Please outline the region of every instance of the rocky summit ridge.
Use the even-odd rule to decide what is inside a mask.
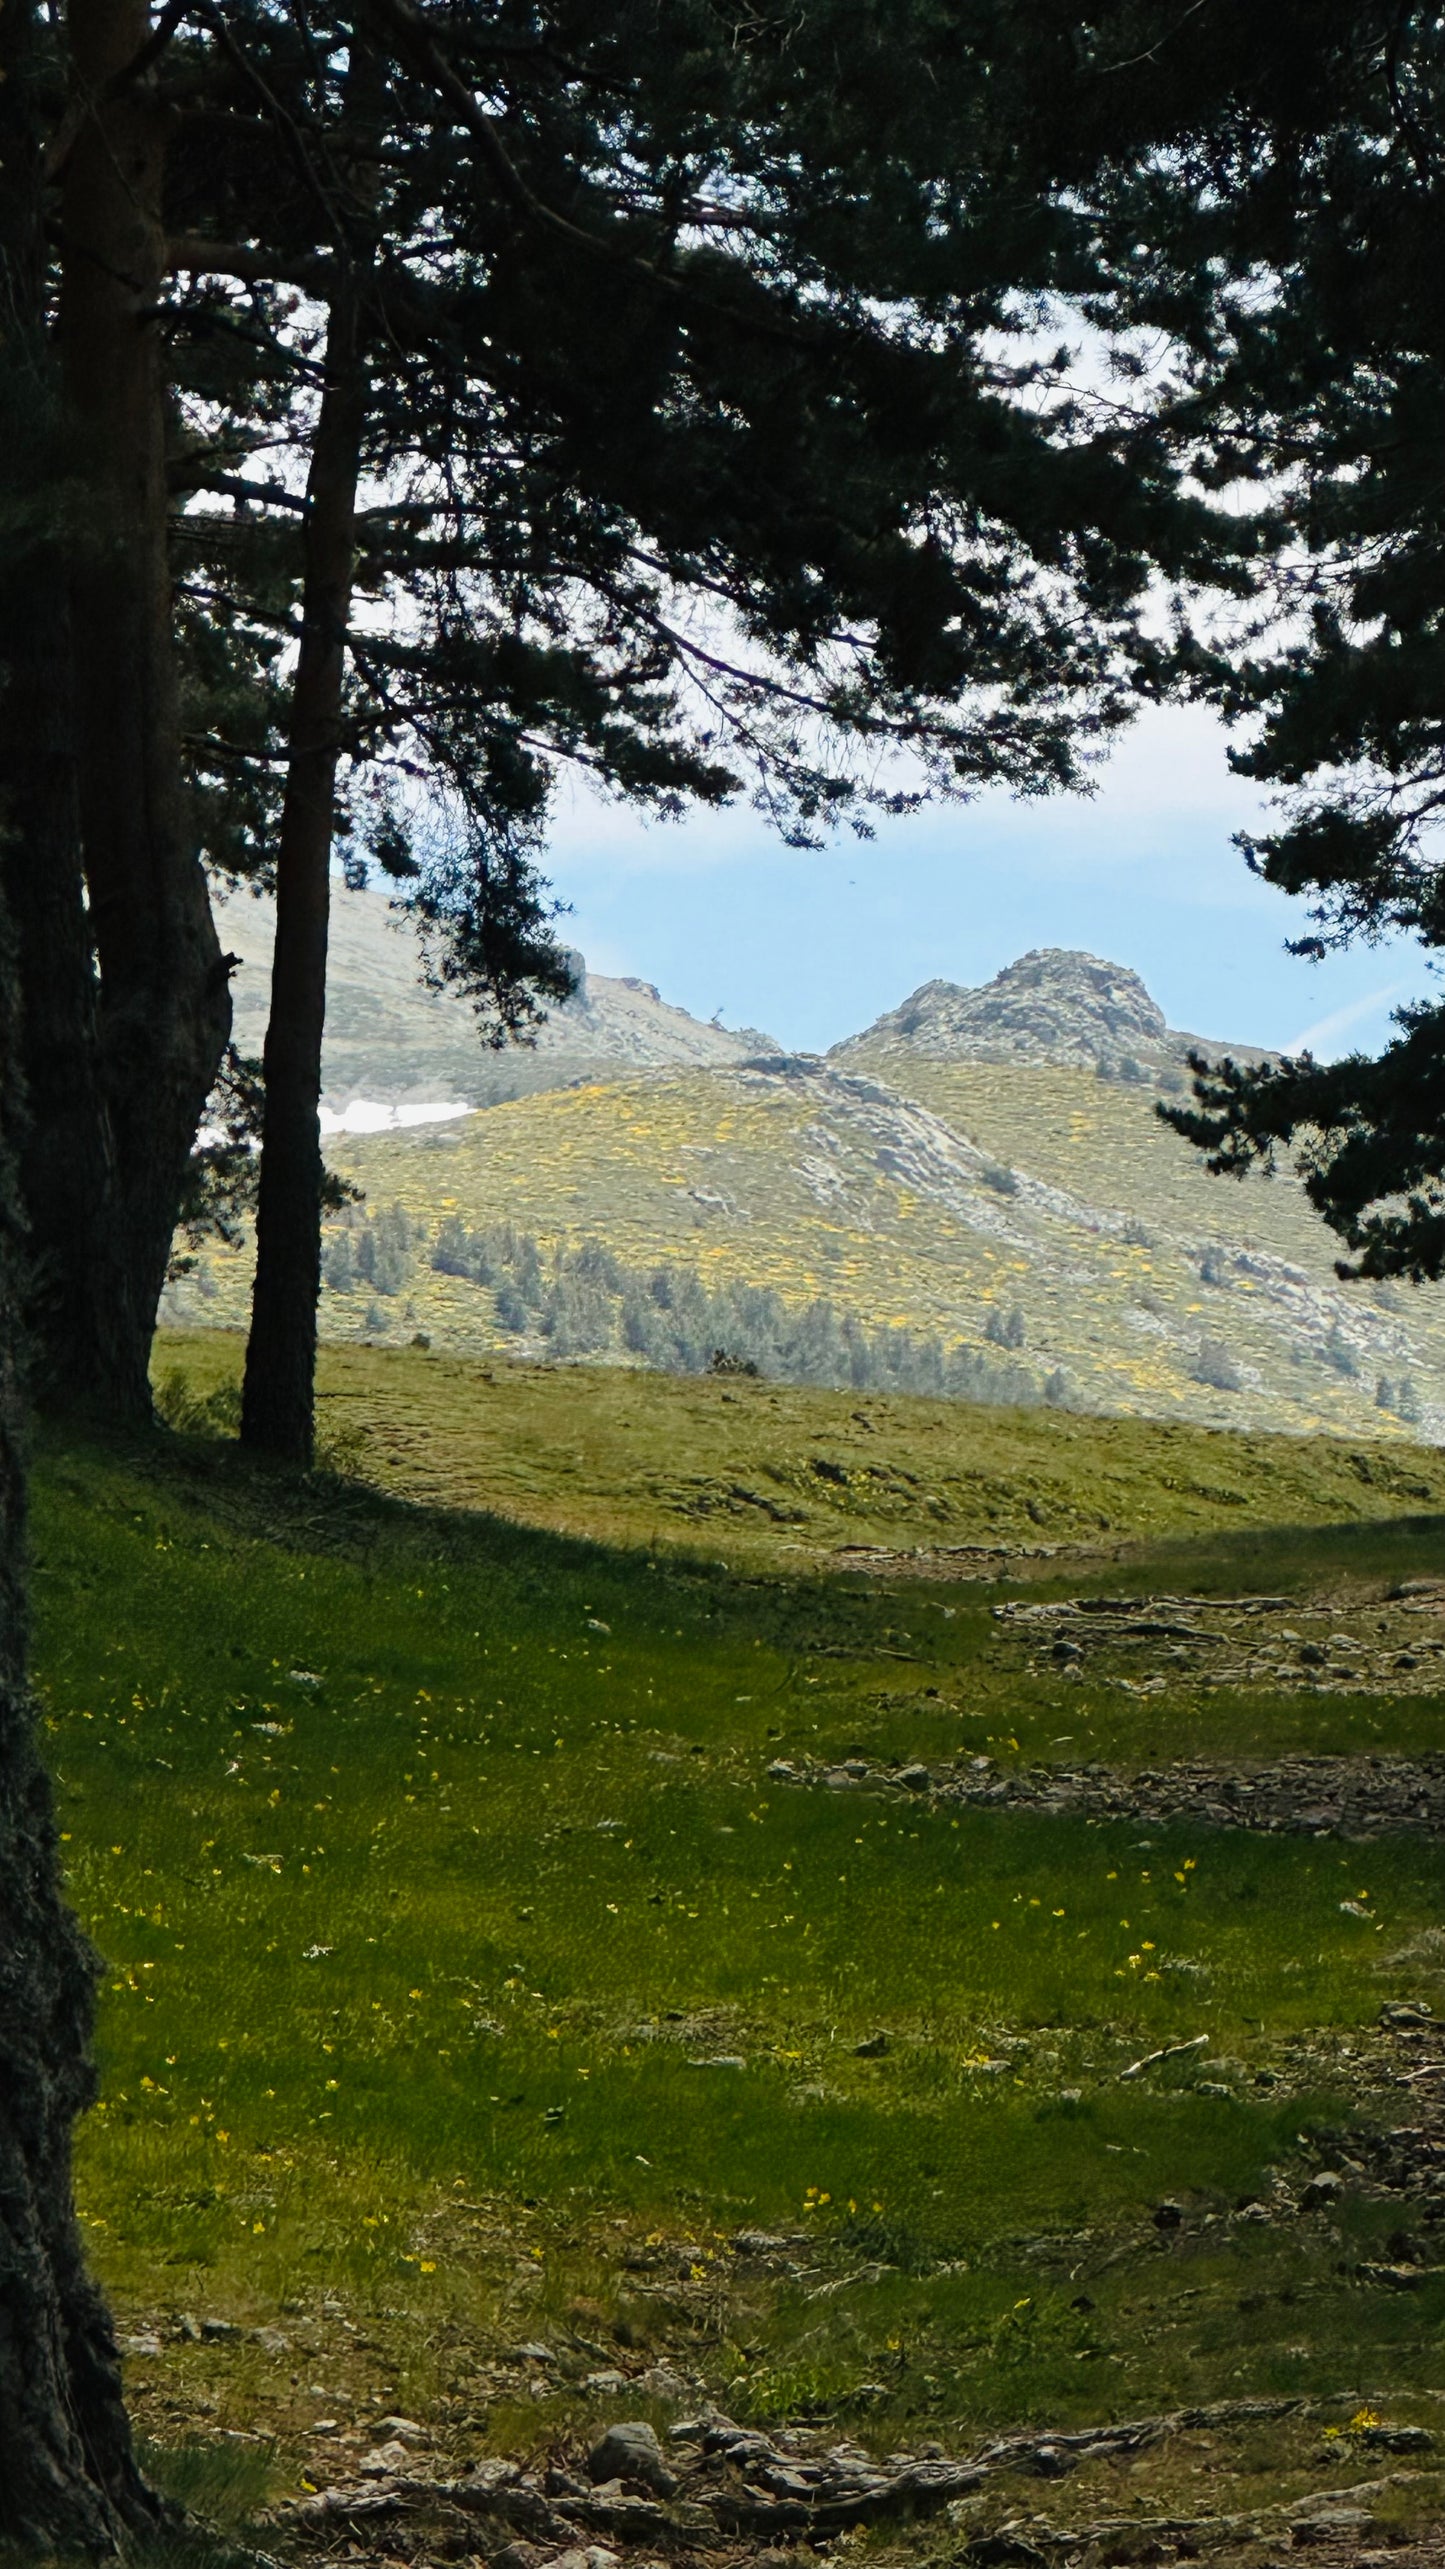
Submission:
[[[939,978],[928,981],[865,1030],[834,1045],[829,1058],[845,1065],[861,1057],[878,1066],[891,1054],[942,1061],[1014,1063],[1079,1068],[1126,1078],[1179,1072],[1191,1050],[1258,1061],[1258,1048],[1223,1043],[1172,1030],[1137,972],[1081,950],[1051,947],[1031,950],[976,989]]]
[[[551,1008],[531,1043],[490,1050],[463,995],[426,987],[414,933],[381,896],[334,887],[323,1090],[326,1108],[341,1112],[359,1098],[397,1107],[425,1102],[482,1107],[594,1080],[628,1078],[645,1071],[733,1070],[748,1061],[781,1057],[771,1035],[698,1020],[639,978],[597,975],[574,953],[577,989],[570,1002]],[[1031,950],[977,988],[933,978],[866,1028],[833,1046],[826,1061],[844,1073],[863,1067],[889,1078],[891,1063],[998,1063],[1083,1069],[1108,1077],[1177,1089],[1190,1050],[1258,1061],[1257,1047],[1224,1044],[1173,1030],[1137,972],[1081,950],[1050,947]],[[267,900],[236,892],[218,905],[219,933],[234,959],[235,1040],[243,1053],[260,1055],[265,1036],[275,907]]]
[[[484,1107],[591,1079],[626,1076],[650,1069],[723,1069],[778,1048],[767,1034],[698,1021],[642,979],[591,974],[580,952],[571,954],[578,987],[571,1001],[551,1008],[531,1043],[489,1049],[467,999],[454,990],[427,988],[414,930],[379,895],[333,886],[322,1102],[338,1113],[360,1098],[388,1106],[428,1102]],[[275,928],[274,903],[239,891],[217,905],[221,942],[233,957],[234,1039],[242,1053],[259,1056],[263,1049]]]

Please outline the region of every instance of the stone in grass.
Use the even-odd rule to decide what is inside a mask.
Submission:
[[[1359,2280],[1385,2289],[1404,2292],[1419,2290],[1427,2279],[1428,2272],[1413,2264],[1395,2264],[1375,2262],[1366,2262],[1356,2266],[1356,2275]]]
[[[913,1792],[928,1792],[932,1787],[933,1780],[930,1770],[922,1764],[910,1764],[898,1771],[895,1781],[906,1789]]]
[[[664,2364],[659,2364],[650,2367],[638,2377],[638,2386],[652,2398],[675,2400],[682,2398],[697,2385]]]
[[[408,2461],[407,2449],[399,2440],[391,2439],[381,2444],[361,2457],[357,2466],[358,2476],[364,2479],[381,2480],[405,2473]]]
[[[1152,2219],[1155,2227],[1161,2231],[1171,2230],[1179,2228],[1184,2218],[1183,2207],[1172,2199],[1160,2203],[1153,2212]]]
[[[1338,2173],[1330,2170],[1321,2170],[1311,2177],[1304,2189],[1301,2199],[1302,2207],[1307,2210],[1331,2207],[1338,2203],[1344,2193],[1344,2181]]]
[[[664,2456],[653,2427],[644,2421],[624,2421],[611,2425],[586,2457],[588,2474],[595,2485],[618,2479],[637,2483],[666,2499],[674,2496],[679,2485]]]

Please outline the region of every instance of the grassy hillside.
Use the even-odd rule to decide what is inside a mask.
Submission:
[[[1106,1552],[1144,1539],[1223,1532],[1250,1527],[1348,1525],[1445,1508],[1445,1457],[1439,1449],[1234,1434],[1192,1426],[818,1391],[737,1379],[688,1380],[609,1369],[470,1362],[432,1350],[326,1347],[319,1368],[319,1418],[326,1452],[388,1492],[444,1507],[481,1507],[546,1529],[619,1543],[700,1547],[738,1559],[832,1559],[847,1547],[1092,1546]],[[155,1359],[165,1398],[180,1418],[229,1415],[241,1374],[242,1341],[222,1333],[164,1333]]]
[[[84,2220],[129,2338],[131,2392],[172,2478],[252,2498],[352,2469],[385,2411],[415,2416],[443,2453],[568,2446],[591,2420],[717,2402],[758,2421],[833,2418],[881,2449],[924,2435],[961,2449],[990,2429],[1288,2392],[1315,2403],[1263,2433],[1245,2423],[1070,2482],[1081,2518],[1139,2505],[1251,2503],[1349,2477],[1352,2443],[1320,2444],[1367,2399],[1395,2423],[1431,2418],[1445,2281],[1426,2255],[1408,2294],[1382,2285],[1401,2211],[1354,2180],[1328,2216],[1300,2208],[1326,2133],[1370,2124],[1380,2002],[1445,1996],[1438,1843],[1404,1833],[1372,1843],[953,1806],[889,1781],[909,1761],[1270,1757],[1301,1743],[1413,1757],[1438,1733],[1438,1695],[1297,1681],[1211,1692],[1177,1669],[1154,1693],[1023,1663],[1000,1645],[994,1590],[817,1571],[795,1543],[936,1541],[941,1496],[955,1540],[1057,1527],[1187,1538],[1187,1548],[1099,1566],[1094,1581],[1270,1587],[1360,1621],[1387,1584],[1445,1573],[1440,1515],[1389,1522],[1390,1508],[1441,1503],[1433,1454],[1372,1485],[1348,1451],[1074,1419],[882,1407],[766,1388],[468,1368],[434,1357],[333,1350],[324,1387],[375,1487],[256,1471],[214,1439],[45,1453],[37,1477],[38,1662],[75,1900],[104,1953],[103,2092],[80,2153]],[[696,1510],[746,1471],[807,1509],[799,1521]],[[212,1337],[164,1351],[201,1403],[234,1350]],[[1429,2508],[1438,2484],[1428,2460],[1389,2508]],[[850,1781],[854,1790],[799,1790],[778,1762]],[[1034,1562],[1044,1598],[1082,1572]],[[1003,2480],[994,2514],[1038,2499]]]
[[[1117,1413],[1390,1439],[1445,1435],[1445,1306],[1438,1288],[1343,1287],[1332,1273],[1335,1248],[1293,1179],[1221,1182],[1156,1121],[1148,1092],[1072,1069],[923,1063],[889,1054],[887,1088],[858,1067],[659,1074],[519,1099],[440,1130],[337,1140],[331,1156],[368,1204],[330,1227],[321,1327],[332,1340],[403,1343],[418,1332],[453,1350],[582,1353],[634,1364],[653,1347],[648,1301],[657,1275],[694,1280],[705,1294],[685,1361],[704,1361],[712,1339],[751,1345],[738,1294],[766,1287],[775,1315],[758,1347],[765,1372],[940,1389],[951,1366],[965,1391]],[[248,1261],[220,1253],[170,1296],[168,1317],[191,1326],[243,1323]],[[555,1253],[600,1243],[611,1260],[605,1291],[555,1270]],[[934,1363],[890,1372],[881,1332],[923,1339]],[[822,1339],[779,1352],[779,1313],[804,1330],[810,1305],[826,1306]],[[535,1273],[530,1303],[509,1302],[517,1243]],[[875,1348],[848,1355],[839,1327],[874,1333]]]

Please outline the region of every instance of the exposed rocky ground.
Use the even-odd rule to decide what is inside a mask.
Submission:
[[[1434,1694],[1445,1676],[1445,1583],[1421,1578],[1369,1598],[1206,1597],[1169,1594],[1085,1596],[1049,1601],[1011,1600],[991,1608],[998,1639],[988,1664],[1034,1678],[1047,1674],[1149,1696],[1180,1685],[1325,1694]],[[1433,1837],[1445,1832],[1445,1756],[1299,1754],[1249,1761],[1189,1757],[1128,1770],[1096,1760],[1018,1766],[980,1753],[930,1765],[920,1761],[873,1764],[861,1757],[827,1767],[781,1758],[768,1769],[772,1781],[936,1797],[962,1805],[1032,1809],[1161,1825],[1174,1819],[1279,1834],[1367,1839],[1389,1831]]]
[[[1428,1835],[1445,1832],[1445,1758],[1364,1760],[1304,1755],[1247,1767],[1194,1759],[1129,1774],[1105,1766],[1006,1768],[981,1755],[960,1766],[929,1767],[917,1762],[873,1769],[860,1760],[810,1773],[792,1761],[776,1761],[768,1770],[775,1782],[813,1781],[835,1790],[881,1787],[909,1793],[930,1793],[959,1804],[1066,1812],[1159,1825],[1175,1819],[1287,1835],[1333,1834],[1364,1841],[1390,1829]]]
[[[393,2434],[363,2461],[358,2478],[286,2508],[278,2521],[301,2545],[348,2557],[366,2549],[413,2560],[422,2549],[447,2558],[482,2556],[497,2569],[612,2569],[636,2554],[786,2561],[780,2543],[820,2551],[864,2528],[911,2526],[946,2512],[958,2529],[951,2556],[982,2569],[1045,2561],[1144,2562],[1272,2543],[1288,2548],[1333,2546],[1340,2559],[1360,2560],[1374,2521],[1371,2504],[1407,2477],[1395,2458],[1431,2452],[1429,2430],[1366,2421],[1335,2440],[1365,2474],[1342,2488],[1336,2481],[1251,2515],[1116,2516],[1056,2522],[1037,2509],[971,2531],[964,2505],[996,2482],[1062,2481],[1091,2463],[1127,2461],[1176,2437],[1302,2415],[1307,2403],[1282,2399],[1233,2402],[1059,2435],[1006,2437],[956,2460],[931,2447],[877,2461],[855,2444],[804,2431],[770,2438],[714,2412],[673,2426],[665,2449],[645,2420],[616,2422],[585,2453],[541,2469],[485,2460],[454,2479],[429,2477],[413,2449],[421,2433],[406,2420],[387,2420]],[[1402,2568],[1433,2553],[1411,2543],[1387,2553]]]
[[[1440,1686],[1445,1655],[1445,1583],[1426,1579],[1402,1583],[1374,1598],[1205,1597],[1167,1594],[1086,1597],[1050,1602],[1013,1601],[993,1608],[1004,1655],[1036,1671],[1046,1663],[1058,1672],[1158,1690],[1194,1681],[1213,1686],[1432,1692]]]

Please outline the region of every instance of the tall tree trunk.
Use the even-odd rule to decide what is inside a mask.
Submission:
[[[335,782],[340,749],[346,646],[354,567],[356,494],[366,401],[357,280],[349,267],[330,310],[324,386],[308,482],[302,632],[292,702],[287,780],[277,860],[277,919],[265,1064],[265,1099],[257,1227],[258,1251],[244,1383],[241,1441],[256,1450],[306,1464],[312,1457],[323,1166],[319,1125]]]
[[[20,1069],[30,1103],[16,1167],[27,1226],[27,1298],[33,1391],[91,1400],[103,1389],[113,1365],[126,1284],[115,1255],[115,1164],[98,1062],[96,984],[84,890],[76,769],[70,627],[57,492],[58,398],[46,340],[46,266],[38,84],[43,74],[35,0],[9,0],[0,13],[0,464],[7,500],[7,535],[0,557],[0,861],[22,993]]]
[[[60,341],[67,408],[94,508],[75,544],[71,587],[85,871],[100,975],[100,1056],[116,1151],[125,1293],[105,1398],[118,1415],[149,1415],[148,1353],[189,1153],[230,1030],[230,990],[183,790],[168,560],[164,369],[157,319],[166,265],[161,199],[168,117],[150,79],[125,77],[151,32],[148,0],[70,0],[68,19],[75,95],[84,112],[64,172]]]
[[[123,2400],[115,2339],[103,2301],[88,2275],[72,2200],[71,2139],[74,2120],[94,2094],[89,2054],[97,1960],[64,1901],[50,1788],[36,1748],[34,1708],[25,1683],[24,1502],[20,1410],[22,1331],[18,1273],[24,1225],[13,1175],[22,1099],[17,992],[9,927],[0,913],[0,2539],[50,2554],[114,2549],[126,2532],[155,2531],[163,2511],[137,2472]]]

